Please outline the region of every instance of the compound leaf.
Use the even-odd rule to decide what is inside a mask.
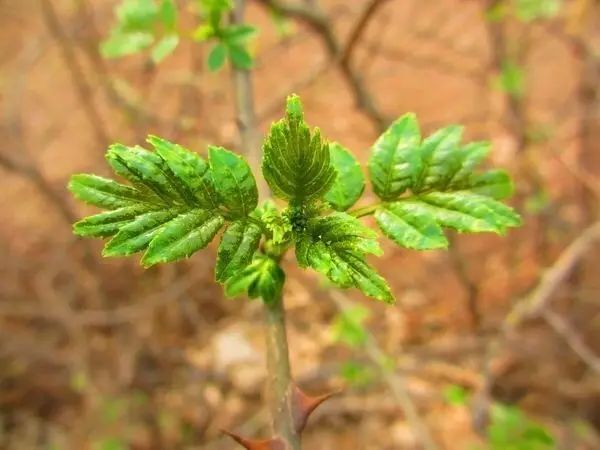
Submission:
[[[294,204],[302,204],[321,197],[329,190],[335,179],[336,173],[330,161],[329,145],[321,139],[319,129],[310,130],[304,121],[302,105],[298,96],[292,95],[288,97],[285,118],[273,124],[263,146],[263,157],[262,168],[265,179],[276,196],[287,200]]]
[[[396,120],[378,139],[373,146],[371,156],[368,163],[368,168],[375,193],[384,200],[393,200],[416,182],[421,170],[420,143],[420,133],[415,114],[409,113]]]
[[[280,298],[285,280],[285,274],[276,261],[265,255],[256,253],[254,257],[253,261],[244,269],[236,273],[225,282],[225,292],[227,296],[232,297],[247,293],[250,298],[256,298],[261,297],[265,302],[270,303],[276,301]]]
[[[156,151],[152,152],[140,147],[129,147],[119,144],[112,145],[107,152],[107,160],[116,172],[131,182],[132,186],[123,185],[111,180],[93,175],[81,174],[72,177],[69,187],[76,197],[95,205],[112,210],[83,219],[74,225],[74,232],[81,236],[104,237],[114,237],[105,245],[103,256],[123,256],[146,250],[141,262],[147,267],[157,263],[174,261],[188,256],[207,245],[226,221],[219,210],[225,209],[221,203],[221,197],[214,186],[209,164],[196,154],[180,146],[155,136],[149,136],[148,141]]]
[[[377,223],[385,235],[399,245],[411,249],[422,250],[446,248],[448,243],[439,224],[438,224],[434,215],[414,202],[405,201],[388,204],[376,211],[375,216]]]
[[[336,170],[337,176],[333,184],[327,193],[324,198],[335,209],[339,211],[344,211],[353,206],[363,193],[365,186],[364,176],[359,163],[353,155],[346,149],[336,142],[329,145],[330,151],[331,163]]]
[[[242,218],[247,216],[257,207],[258,197],[257,186],[251,170],[247,162],[240,156],[223,148],[210,146],[209,149],[209,161],[216,191],[219,195],[221,203],[225,210],[226,215],[233,218]]]
[[[261,228],[257,225],[251,222],[245,221],[237,221],[229,225],[222,237],[218,252],[216,267],[216,281],[223,282],[238,272],[244,269],[252,260],[254,254],[258,247],[262,232]]]

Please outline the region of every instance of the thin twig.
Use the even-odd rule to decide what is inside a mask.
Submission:
[[[411,428],[422,444],[425,450],[438,450],[439,448],[433,439],[427,426],[421,417],[406,387],[405,379],[396,371],[391,371],[383,366],[383,361],[387,360],[387,355],[381,349],[372,335],[367,330],[367,339],[365,345],[365,352],[374,365],[378,368],[384,381],[388,386],[394,397],[402,409]],[[335,306],[341,311],[345,311],[350,308],[350,302],[344,294],[333,289],[329,294]]]
[[[387,0],[371,0],[371,2],[366,6],[351,32],[348,40],[340,57],[340,62],[343,66],[349,64],[351,60],[358,43],[359,43],[371,20],[378,10]]]
[[[373,97],[367,88],[361,75],[352,65],[348,58],[344,59],[344,47],[333,32],[331,22],[323,11],[317,6],[309,7],[305,4],[295,3],[289,3],[279,0],[257,0],[286,16],[295,18],[303,22],[315,31],[323,42],[330,57],[338,66],[349,84],[358,107],[371,121],[380,132],[385,129],[389,121],[376,105]],[[361,34],[368,24],[368,20],[359,26],[358,34]],[[366,19],[370,19],[375,16],[370,13]],[[354,50],[350,46],[350,54]]]
[[[110,141],[108,134],[104,127],[102,118],[93,100],[93,92],[85,76],[83,69],[80,64],[69,40],[63,31],[63,27],[54,8],[51,0],[39,0],[40,2],[44,20],[49,31],[58,44],[64,60],[65,64],[68,69],[89,123],[95,134],[99,144],[103,149]]]
[[[531,294],[517,303],[506,317],[503,328],[507,333],[513,330],[526,320],[538,316],[548,305],[552,299],[554,294],[584,255],[588,252],[591,247],[600,237],[600,222],[597,222],[583,231],[562,253],[550,269],[545,274],[540,282]]]
[[[593,370],[597,373],[600,373],[600,357],[594,353],[592,349],[587,346],[579,334],[564,319],[554,312],[548,309],[546,309],[541,313],[546,322],[553,328],[556,333],[560,335],[575,354]]]

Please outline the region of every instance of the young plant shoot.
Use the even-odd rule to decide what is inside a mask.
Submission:
[[[368,172],[377,203],[355,208],[365,189],[365,176],[354,155],[340,144],[328,142],[317,128],[312,129],[305,123],[302,105],[297,95],[288,97],[285,117],[273,124],[263,143],[262,174],[277,201],[267,200],[259,204],[255,176],[243,157],[221,147],[209,146],[207,159],[179,145],[154,136],[147,138],[151,149],[113,144],[105,156],[116,174],[129,182],[124,184],[94,175],[82,174],[72,176],[69,188],[78,199],[106,210],[77,222],[73,227],[77,236],[109,238],[103,250],[103,256],[126,256],[142,252],[141,262],[145,267],[185,259],[205,247],[220,234],[215,271],[215,279],[224,285],[226,295],[261,299],[272,313],[269,320],[282,321],[282,297],[285,275],[281,262],[287,253],[294,253],[298,266],[319,272],[340,288],[356,288],[367,296],[390,304],[394,302],[394,295],[387,282],[368,261],[367,255],[382,255],[377,232],[359,219],[372,214],[380,231],[400,247],[416,250],[443,249],[449,245],[443,228],[450,228],[464,233],[487,232],[502,234],[521,223],[519,215],[500,201],[512,193],[512,184],[508,175],[500,170],[476,171],[491,149],[487,142],[461,143],[462,126],[447,126],[422,139],[415,114],[406,114],[395,121],[374,143],[368,163]],[[263,441],[255,441],[233,436],[248,449],[299,449],[301,432],[310,413],[324,398],[310,398],[291,383],[278,387],[277,368],[269,363],[270,381],[269,392],[275,397],[272,409],[274,424],[274,437]],[[283,356],[277,353],[277,341],[270,350],[269,360],[282,362],[288,372],[287,347]],[[285,341],[285,328],[278,339]]]

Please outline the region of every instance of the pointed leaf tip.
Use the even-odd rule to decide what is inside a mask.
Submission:
[[[300,98],[297,94],[292,94],[287,97],[286,112],[289,119],[297,120],[298,121],[303,119],[303,107]]]

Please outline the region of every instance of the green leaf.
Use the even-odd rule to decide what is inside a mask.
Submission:
[[[506,93],[515,98],[522,98],[525,92],[525,73],[522,67],[513,61],[507,60],[502,62],[501,71],[495,81],[495,86]]]
[[[505,233],[507,228],[521,226],[521,220],[519,216],[513,209],[489,197],[465,191],[447,193],[435,192],[419,196],[418,201],[412,202],[416,210],[422,210],[432,215],[439,224],[446,227],[453,228],[461,232],[494,232],[500,234]]]
[[[153,203],[153,199],[148,197],[143,193],[136,189],[99,176],[86,174],[78,174],[72,176],[69,183],[68,188],[74,195],[78,199],[92,205],[111,210],[143,203]]]
[[[388,302],[393,302],[393,297],[385,280],[372,268],[365,262],[365,253],[382,254],[376,239],[376,233],[366,227],[357,219],[345,213],[335,213],[324,217],[315,217],[308,220],[306,231],[298,236],[296,244],[296,256],[300,267],[310,267],[326,276],[334,283],[342,288],[357,287],[368,296]]]
[[[100,50],[103,57],[108,58],[117,58],[137,53],[149,47],[154,41],[154,36],[148,32],[124,32],[118,31],[111,34],[109,38],[101,43]]]
[[[514,188],[511,178],[504,170],[492,170],[482,174],[472,177],[468,185],[469,190],[475,193],[488,196],[498,200],[509,198],[513,194]]]
[[[224,223],[223,217],[202,209],[195,209],[180,215],[166,224],[158,235],[152,239],[142,260],[143,265],[147,267],[159,263],[170,262],[189,257],[195,252],[207,246],[218,232]]]
[[[391,200],[397,197],[416,182],[421,170],[420,143],[420,133],[415,114],[409,113],[396,120],[377,140],[372,149],[372,154],[368,163],[368,167],[375,194],[385,200]]]
[[[216,281],[223,282],[245,268],[252,260],[254,254],[258,247],[262,232],[261,228],[257,225],[251,222],[245,221],[237,221],[229,225],[222,237],[218,252],[216,267]]]
[[[377,223],[385,235],[399,245],[410,249],[423,250],[447,248],[448,242],[443,233],[442,229],[436,220],[435,216],[429,211],[412,202],[405,201],[388,204],[376,211],[375,216]]]
[[[227,27],[222,30],[223,40],[229,44],[243,44],[256,35],[257,31],[258,31],[256,27],[249,25],[232,25]]]
[[[159,13],[159,9],[155,1],[156,0],[124,0],[116,7],[116,14],[118,21],[118,25],[121,30],[128,31],[146,31],[151,29],[157,19]]]
[[[181,211],[181,209],[169,209],[165,210],[153,211],[136,216],[134,220],[120,228],[118,233],[108,242],[103,251],[103,256],[109,257],[118,256],[127,256],[145,250],[153,238],[159,234],[167,223],[176,217]]]
[[[248,51],[246,47],[236,44],[229,44],[228,47],[229,55],[234,66],[239,69],[247,70],[251,69],[254,65],[254,61],[252,57]]]
[[[216,190],[219,195],[227,217],[238,218],[242,218],[247,216],[256,208],[258,200],[258,195],[257,186],[251,170],[247,162],[240,156],[223,148],[210,146],[209,149],[209,160]]]
[[[153,193],[164,202],[182,202],[186,196],[182,186],[175,181],[170,171],[166,170],[164,162],[158,154],[149,151],[139,146],[133,147],[127,147],[121,144],[112,144],[109,149],[105,157],[116,173],[122,176],[134,184],[138,189]]]
[[[93,175],[77,175],[72,178],[69,187],[78,198],[101,207],[112,209],[112,211],[101,213],[84,219],[74,225],[74,232],[82,236],[105,237],[114,236],[107,244],[103,252],[104,256],[125,256],[138,252],[147,251],[141,260],[146,267],[157,263],[174,261],[188,256],[209,244],[226,220],[219,211],[230,211],[221,203],[221,196],[214,186],[209,164],[196,154],[180,146],[155,136],[149,136],[148,141],[156,151],[151,152],[141,147],[127,147],[121,144],[112,145],[107,152],[107,160],[116,173],[130,181],[134,186],[127,186]]]
[[[273,244],[281,244],[292,239],[292,227],[290,223],[280,212],[276,207],[273,201],[267,200],[260,208],[256,210],[256,218],[261,221],[270,234],[269,237]]]
[[[549,19],[555,17],[559,13],[562,6],[562,0],[513,0],[515,4],[515,11],[518,19],[525,22],[529,22],[538,19]]]
[[[337,173],[337,176],[332,186],[325,196],[324,199],[331,204],[333,208],[339,211],[344,211],[353,206],[363,193],[365,186],[364,176],[359,163],[353,155],[346,149],[336,142],[329,145],[331,162]]]
[[[162,0],[159,9],[158,14],[163,25],[169,31],[174,31],[177,21],[177,8],[175,4],[174,0]]]
[[[179,36],[176,34],[170,34],[163,37],[154,47],[152,51],[151,57],[154,63],[158,64],[159,63],[176,49],[179,43]]]
[[[443,395],[447,403],[453,406],[463,406],[468,402],[469,398],[469,394],[467,390],[461,386],[457,385],[449,385],[443,390]]]
[[[463,129],[461,127],[452,125],[436,131],[425,139],[421,146],[420,153],[422,169],[418,176],[417,182],[411,187],[414,192],[420,192],[433,189],[438,190],[444,190],[452,180],[455,173],[460,169],[464,153],[458,150]]]
[[[232,297],[247,293],[249,298],[256,298],[260,297],[267,303],[271,303],[280,299],[285,279],[285,274],[276,261],[269,257],[261,254],[256,254],[251,264],[244,269],[236,273],[225,282],[225,291],[227,296]]]
[[[361,306],[355,306],[346,309],[337,315],[333,323],[332,328],[333,337],[335,341],[343,343],[351,347],[358,347],[366,343],[368,338],[368,332],[365,326],[365,322],[370,316],[370,310]]]
[[[227,47],[222,43],[217,43],[211,50],[208,56],[207,63],[210,71],[214,72],[218,70],[224,65],[227,55]]]
[[[286,117],[273,124],[263,146],[263,157],[262,168],[264,177],[276,196],[287,200],[294,204],[306,203],[311,200],[321,198],[330,188],[335,180],[336,172],[330,162],[330,155],[328,143],[323,142],[318,129],[310,130],[304,121],[302,105],[298,96],[292,94],[287,100]]]
[[[155,210],[155,207],[147,205],[136,205],[121,208],[107,212],[90,216],[74,224],[74,233],[80,236],[89,237],[107,237],[116,234],[121,228],[134,220],[139,215]]]
[[[157,154],[162,158],[164,162],[173,173],[181,182],[189,193],[185,196],[191,195],[198,201],[199,205],[206,209],[216,209],[219,205],[219,200],[218,195],[215,189],[211,173],[207,162],[197,154],[177,144],[172,143],[164,139],[154,136],[149,136],[148,141],[154,148]]]

